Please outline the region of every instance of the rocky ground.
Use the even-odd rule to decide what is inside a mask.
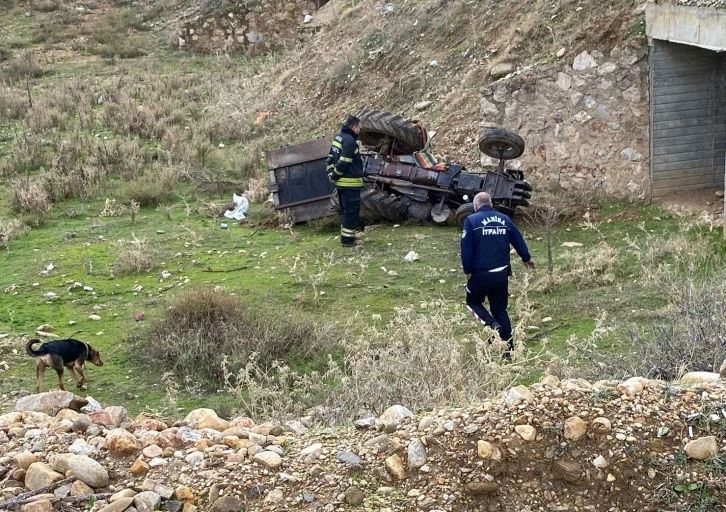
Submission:
[[[17,401],[16,412],[0,416],[0,509],[32,512],[87,509],[106,512],[166,510],[175,511],[303,510],[458,511],[472,510],[531,511],[719,510],[726,493],[726,383],[715,374],[696,374],[675,385],[635,378],[622,383],[575,380],[560,381],[551,375],[531,387],[520,386],[480,405],[416,416],[398,404],[379,417],[360,420],[347,429],[314,428],[309,418],[278,424],[255,425],[249,418],[221,419],[210,409],[198,409],[177,423],[145,414],[129,420],[123,407],[106,407],[61,391],[26,396]]]

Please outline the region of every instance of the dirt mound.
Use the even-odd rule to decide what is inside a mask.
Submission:
[[[403,406],[394,406],[377,418],[359,419],[355,427],[328,429],[310,424],[311,419],[256,425],[248,418],[222,419],[209,409],[196,410],[178,422],[146,414],[129,421],[122,406],[96,410],[92,400],[80,413],[63,408],[55,417],[27,410],[0,416],[0,476],[3,485],[0,509],[27,508],[33,490],[44,494],[31,510],[49,510],[93,500],[91,510],[126,510],[133,502],[138,511],[151,502],[167,510],[352,510],[360,506],[373,510],[463,511],[468,510],[717,510],[726,495],[726,384],[719,380],[692,388],[635,378],[624,383],[575,380],[561,381],[550,375],[537,385],[517,387],[481,405],[415,416]]]

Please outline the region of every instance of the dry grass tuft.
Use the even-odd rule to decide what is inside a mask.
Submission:
[[[38,180],[30,177],[22,177],[13,179],[7,187],[5,198],[11,212],[15,214],[31,214],[43,219],[50,213],[52,206],[51,198]]]
[[[121,275],[128,274],[138,274],[148,272],[158,267],[158,251],[150,246],[146,238],[139,239],[133,234],[131,240],[120,240],[117,244],[117,248],[118,256],[112,267],[115,274]]]

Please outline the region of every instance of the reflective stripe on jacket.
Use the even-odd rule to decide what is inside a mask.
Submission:
[[[327,172],[331,173],[337,187],[352,188],[363,188],[363,165],[358,146],[356,142],[357,136],[354,131],[347,127],[343,127],[332,143],[326,163]]]

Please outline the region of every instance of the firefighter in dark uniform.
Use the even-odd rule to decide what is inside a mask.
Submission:
[[[526,267],[534,269],[535,265],[530,255],[526,244],[520,232],[507,215],[499,212],[493,208],[491,197],[487,192],[481,192],[474,197],[475,213],[468,216],[465,221],[461,241],[461,257],[463,270],[467,277],[466,296],[467,307],[477,319],[498,332],[502,340],[506,340],[508,344],[508,358],[513,346],[511,323],[507,312],[508,300],[508,279],[511,274],[510,255],[510,245],[514,248]],[[491,314],[482,304],[488,298]]]
[[[346,247],[356,246],[355,230],[359,222],[360,210],[360,192],[363,187],[363,166],[357,143],[358,135],[360,131],[360,121],[357,117],[349,116],[332,143],[326,164],[328,178],[331,183],[335,183],[341,209],[341,244]]]

